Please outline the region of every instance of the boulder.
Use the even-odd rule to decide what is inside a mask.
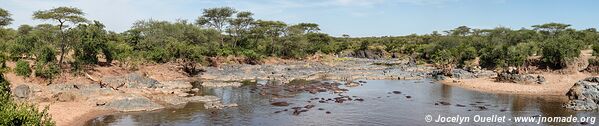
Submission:
[[[185,97],[185,100],[189,102],[209,102],[218,101],[221,99],[215,96],[205,95],[207,96],[199,96]]]
[[[290,104],[287,102],[281,101],[283,102],[275,102],[271,103],[271,105],[276,106],[287,106]]]
[[[442,70],[435,70],[433,71],[429,73],[428,73],[432,78],[433,79],[439,81],[446,79],[446,78],[443,73]]]
[[[527,84],[530,83],[542,84],[545,82],[545,78],[544,77],[540,75],[534,76],[526,74],[518,74],[506,72],[499,74],[496,80],[500,82],[506,82],[519,83],[523,83]]]
[[[242,83],[238,82],[221,81],[205,81],[204,83],[203,81],[201,85],[204,87],[238,87],[242,85]]]
[[[154,98],[152,98],[163,103],[170,105],[178,106],[181,105],[185,105],[188,101],[184,98],[186,97],[180,97],[172,95],[163,95],[159,96],[154,96]]]
[[[112,101],[103,106],[103,107],[114,110],[123,112],[140,111],[150,111],[164,108],[164,107],[158,104],[153,102],[149,99],[145,97],[133,95],[129,96],[128,96],[118,99]]]
[[[569,90],[566,94],[569,98],[569,102],[563,107],[568,108],[575,110],[593,110],[598,108],[599,98],[599,77],[589,77],[575,83]]]
[[[123,76],[119,76],[105,77],[101,79],[101,82],[114,89],[123,88],[121,87],[134,88],[154,88],[161,87],[160,83],[157,80],[147,77],[141,73],[137,72],[134,72]]]
[[[452,78],[463,79],[468,79],[475,78],[475,74],[465,70],[461,69],[453,69],[451,72],[451,74]]]
[[[163,88],[171,89],[175,89],[190,90],[194,87],[193,86],[190,82],[182,81],[165,81],[167,82],[162,82]]]
[[[27,99],[31,93],[31,89],[30,88],[28,85],[20,85],[18,86],[13,90],[14,94],[17,98],[20,98]]]
[[[58,101],[63,102],[70,102],[75,101],[76,97],[77,98],[76,94],[75,94],[71,92],[61,92],[57,94],[56,93],[53,97]]]
[[[497,73],[493,71],[487,70],[476,70],[478,71],[474,72],[475,73],[475,77],[477,78],[488,77],[492,77],[497,76]]]

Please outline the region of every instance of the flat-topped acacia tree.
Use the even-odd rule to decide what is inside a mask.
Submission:
[[[79,9],[74,7],[58,7],[48,10],[42,10],[34,12],[33,17],[34,19],[47,20],[51,20],[59,22],[58,27],[59,27],[61,36],[60,45],[61,54],[60,55],[59,62],[57,63],[61,64],[62,63],[65,52],[65,47],[66,45],[64,31],[65,30],[62,30],[69,26],[64,24],[69,22],[75,24],[76,24],[88,21],[83,16],[86,14]]]
[[[238,12],[234,9],[230,7],[220,7],[218,8],[214,8],[204,9],[203,12],[202,16],[198,17],[196,21],[197,24],[203,26],[216,29],[220,34],[219,33],[219,37],[221,40],[221,46],[225,45],[224,44],[224,38],[222,35],[224,29],[228,27],[229,23],[232,19],[232,16]],[[252,15],[247,15],[250,16]]]
[[[0,27],[3,26],[5,26],[11,24],[11,21],[13,21],[13,19],[9,17],[12,15],[7,11],[1,8],[0,9]]]

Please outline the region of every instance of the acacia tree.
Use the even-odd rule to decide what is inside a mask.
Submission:
[[[537,30],[542,33],[548,35],[552,36],[556,36],[557,34],[558,33],[566,29],[571,26],[570,24],[554,23],[545,23],[547,24],[537,25],[533,25],[534,30]]]
[[[59,60],[59,64],[61,64],[63,60],[64,55],[66,51],[65,50],[66,46],[65,41],[66,37],[64,33],[64,29],[68,27],[68,26],[64,24],[69,22],[75,24],[76,24],[88,21],[83,16],[86,14],[79,9],[74,7],[59,7],[48,10],[43,10],[34,12],[33,17],[34,19],[47,20],[51,20],[59,22],[58,26],[60,30],[61,37],[60,44],[60,48],[61,52]]]
[[[225,45],[224,44],[224,39],[222,35],[224,29],[228,27],[229,24],[228,24],[231,19],[232,21],[232,16],[237,12],[236,10],[230,7],[221,7],[217,8],[213,8],[205,9],[203,11],[203,15],[199,17],[196,21],[197,24],[210,28],[213,28],[217,30],[220,34],[219,33],[219,37],[221,40],[221,46]]]
[[[10,16],[12,15],[7,11],[1,8],[0,9],[0,27],[3,26],[10,25],[13,20]]]
[[[233,45],[234,47],[238,45],[237,41],[241,40],[249,30],[250,27],[254,20],[252,17],[253,13],[249,12],[239,12],[238,14],[237,12],[235,19],[230,20],[230,22],[229,22],[231,26],[228,30],[229,34],[233,36],[234,40],[232,40]]]
[[[275,41],[277,41],[278,37],[279,37],[285,33],[287,26],[288,25],[283,22],[279,21],[267,21],[260,20],[256,21],[253,27],[254,32],[261,35],[265,35],[263,36],[266,37],[270,38],[270,42],[271,41],[269,46],[270,48],[269,52],[271,55],[275,53]]]

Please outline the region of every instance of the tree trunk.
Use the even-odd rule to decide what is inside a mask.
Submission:
[[[274,50],[275,46],[274,47],[275,39],[273,38],[271,38],[271,56],[275,56],[272,54],[274,54]]]
[[[61,52],[59,60],[58,65],[61,66],[63,59],[65,51],[65,38],[64,31],[62,29],[64,22],[60,22],[59,29],[60,30],[61,42],[60,44]]]

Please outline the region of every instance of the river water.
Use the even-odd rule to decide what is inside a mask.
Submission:
[[[278,99],[288,101],[291,105],[283,107],[269,105],[273,98],[250,92],[250,86],[235,88],[228,87],[224,88],[204,89],[204,93],[221,97],[224,104],[235,103],[240,106],[217,110],[205,109],[201,103],[191,103],[182,108],[161,110],[149,112],[123,113],[98,117],[87,122],[86,125],[94,126],[115,125],[179,125],[186,126],[209,125],[233,125],[282,126],[327,125],[454,125],[460,123],[446,123],[434,122],[439,116],[448,117],[469,117],[469,121],[461,124],[472,125],[537,125],[537,122],[531,123],[515,123],[513,117],[553,117],[557,116],[590,117],[599,117],[599,111],[573,111],[561,107],[563,103],[567,101],[567,97],[494,94],[478,92],[436,83],[426,79],[424,80],[371,80],[361,86],[350,88],[344,95],[353,96],[364,99],[364,101],[352,101],[340,103],[331,102],[321,103],[311,98],[330,98],[337,97],[337,94],[325,92],[315,94],[301,93],[289,98]],[[499,117],[506,116],[505,122],[489,123],[474,122],[476,117],[490,117],[494,115]],[[298,115],[293,115],[291,107],[301,107],[312,104],[316,106]],[[541,122],[540,125],[581,125],[579,122],[568,123],[558,122]],[[428,123],[425,119],[427,115],[433,116],[433,121]],[[450,103],[450,105],[442,105],[440,101]],[[399,90],[401,94],[391,93]],[[281,111],[286,109],[290,111]]]

